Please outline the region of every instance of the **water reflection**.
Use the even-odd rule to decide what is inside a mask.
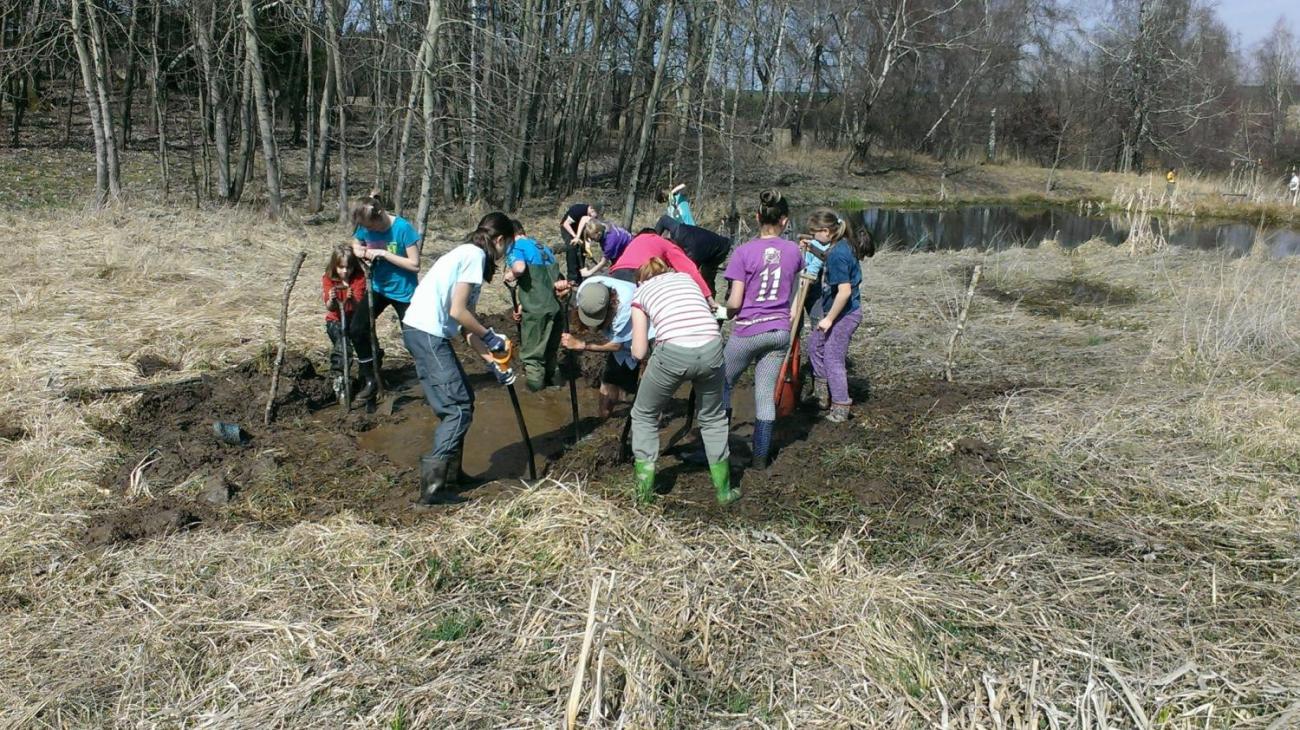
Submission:
[[[1129,232],[1129,221],[1125,215],[1088,216],[1062,208],[1022,208],[1010,206],[966,206],[946,209],[873,208],[862,211],[861,220],[878,240],[896,248],[919,251],[942,249],[986,248],[1001,249],[1016,246],[1036,246],[1043,240],[1054,239],[1063,246],[1073,247],[1093,239],[1101,239],[1116,245],[1126,242]],[[1163,218],[1152,216],[1152,231],[1162,234],[1170,245],[1207,250],[1225,250],[1235,255],[1247,254],[1258,238],[1278,257],[1300,253],[1300,231],[1283,228],[1259,228],[1249,224],[1230,222],[1210,222],[1177,216]]]

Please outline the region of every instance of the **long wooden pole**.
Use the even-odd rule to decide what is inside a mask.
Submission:
[[[290,295],[302,265],[307,255],[305,251],[300,251],[295,258],[291,268],[283,290],[279,327],[279,338],[276,357],[273,368],[269,393],[263,419],[264,426],[270,424],[278,386],[278,382],[287,342],[287,324]]]

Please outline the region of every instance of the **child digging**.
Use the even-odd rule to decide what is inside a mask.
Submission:
[[[412,356],[426,400],[439,419],[430,451],[421,457],[418,504],[429,505],[448,500],[442,488],[466,483],[461,468],[465,440],[474,412],[474,392],[452,344],[463,330],[471,347],[481,356],[502,386],[514,383],[514,372],[497,366],[494,354],[509,355],[511,342],[483,325],[474,311],[483,284],[492,280],[497,264],[514,238],[513,222],[503,213],[495,212],[486,215],[465,242],[440,257],[418,285],[403,320],[403,339]]]
[[[562,306],[555,294],[555,284],[561,277],[557,260],[551,250],[526,235],[522,223],[515,219],[515,239],[506,256],[507,268],[504,278],[507,286],[514,286],[518,297],[518,306],[513,315],[521,324],[520,357],[525,370],[526,384],[529,390],[535,392],[547,387],[558,387],[558,353],[562,331]]]
[[[352,374],[344,371],[343,346],[345,336],[363,380],[361,389],[353,395],[354,400],[364,401],[375,393],[375,383],[366,299],[365,278],[349,244],[340,244],[331,252],[322,281],[322,298],[326,305],[326,332],[332,344],[330,359],[333,389],[340,402],[344,400],[344,382]],[[347,331],[342,330],[344,314],[347,320]]]
[[[724,273],[731,286],[727,304],[728,314],[736,317],[735,327],[725,346],[726,390],[724,401],[730,411],[731,390],[750,364],[755,362],[754,389],[755,417],[752,447],[752,468],[763,471],[767,466],[776,413],[775,392],[783,360],[789,344],[792,319],[796,314],[792,309],[792,301],[803,262],[798,244],[781,238],[788,222],[789,209],[787,201],[778,191],[766,191],[761,196],[756,215],[760,236],[736,248]]]
[[[860,296],[859,290],[862,277],[860,260],[872,254],[870,236],[851,235],[848,222],[829,209],[817,209],[808,216],[808,229],[815,242],[827,246],[821,273],[821,298],[815,310],[821,314],[809,336],[809,356],[818,388],[825,387],[823,403],[829,406],[825,419],[832,422],[844,422],[849,418],[852,401],[848,392],[846,362],[848,346],[861,321]]]
[[[731,488],[727,419],[723,403],[723,342],[713,312],[699,286],[690,276],[672,270],[661,258],[653,257],[638,269],[638,287],[632,302],[632,356],[640,360],[650,357],[639,384],[631,415],[631,444],[635,459],[634,477],[638,502],[653,502],[656,462],[660,447],[659,420],[664,408],[682,384],[690,382],[698,395],[697,417],[718,504],[727,505],[739,497],[739,491]],[[654,351],[650,356],[650,329],[655,331]]]

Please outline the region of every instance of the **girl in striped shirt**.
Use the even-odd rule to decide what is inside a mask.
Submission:
[[[640,381],[631,416],[631,436],[637,499],[646,504],[654,499],[655,464],[660,446],[658,422],[663,409],[683,383],[691,382],[697,394],[698,408],[697,415],[718,503],[725,505],[739,498],[739,490],[731,490],[728,444],[728,425],[723,402],[723,343],[715,319],[707,301],[692,277],[673,270],[661,258],[653,257],[638,269],[637,280],[639,287],[632,303],[632,356],[644,361],[650,350],[648,333],[652,325],[655,331],[655,347]]]

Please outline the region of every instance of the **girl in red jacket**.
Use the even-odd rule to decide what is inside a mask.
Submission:
[[[357,362],[362,381],[362,388],[353,395],[354,400],[365,401],[373,395],[376,388],[372,360],[372,353],[364,275],[350,245],[343,244],[336,247],[331,254],[322,281],[322,298],[326,305],[326,332],[332,343],[330,367],[335,394],[342,403],[344,392],[344,379],[352,375],[343,371],[343,343],[344,333],[340,311],[346,315],[347,325],[346,335],[353,359]]]

